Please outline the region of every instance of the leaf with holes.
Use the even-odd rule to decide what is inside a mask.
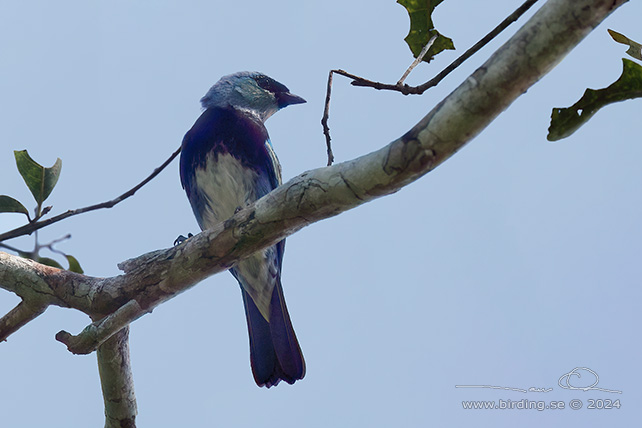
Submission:
[[[403,6],[408,12],[410,19],[410,30],[405,40],[416,59],[423,49],[428,43],[432,36],[436,34],[437,38],[424,57],[422,61],[429,62],[437,54],[447,49],[451,50],[455,49],[451,39],[440,34],[434,27],[431,15],[435,7],[440,4],[444,0],[397,0],[397,3]]]
[[[626,100],[642,97],[642,66],[623,57],[623,71],[618,80],[606,88],[598,90],[587,89],[581,99],[572,106],[567,108],[554,108],[551,117],[551,122],[547,139],[553,141],[568,137],[584,124],[600,109],[609,104]]]

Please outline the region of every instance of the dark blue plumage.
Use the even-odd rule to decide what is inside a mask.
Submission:
[[[262,74],[243,72],[224,77],[215,84],[201,101],[205,110],[184,138],[180,164],[181,181],[201,229],[210,228],[232,216],[238,207],[242,207],[265,195],[281,184],[280,166],[271,145],[264,121],[281,108],[306,101],[290,93],[285,86]],[[291,384],[305,375],[305,363],[286,308],[280,277],[285,240],[240,262],[230,270],[240,284],[245,308],[250,340],[251,365],[256,383],[260,386],[274,386],[282,379]]]

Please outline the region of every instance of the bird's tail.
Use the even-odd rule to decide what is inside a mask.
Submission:
[[[255,381],[260,386],[270,387],[276,385],[282,380],[291,384],[305,376],[305,362],[293,328],[285,302],[280,280],[278,276],[273,292],[270,307],[270,322],[263,317],[255,303],[246,291],[241,287],[249,332],[251,365]]]

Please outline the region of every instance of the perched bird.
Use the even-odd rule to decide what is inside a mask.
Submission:
[[[180,178],[200,228],[205,230],[231,217],[236,210],[260,198],[281,184],[281,168],[270,141],[264,122],[278,110],[292,104],[306,103],[304,99],[289,92],[286,86],[263,74],[256,72],[239,72],[221,78],[200,101],[204,111],[183,139],[180,163]],[[230,271],[240,284],[249,332],[251,366],[256,384],[270,388],[283,380],[291,384],[305,376],[305,363],[285,303],[281,282],[281,269],[285,240],[257,253],[235,265]]]

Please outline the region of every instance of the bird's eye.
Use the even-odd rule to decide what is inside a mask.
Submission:
[[[275,93],[289,92],[288,88],[284,85],[269,77],[264,75],[259,75],[254,78],[258,85],[263,89],[272,93],[277,94]]]

